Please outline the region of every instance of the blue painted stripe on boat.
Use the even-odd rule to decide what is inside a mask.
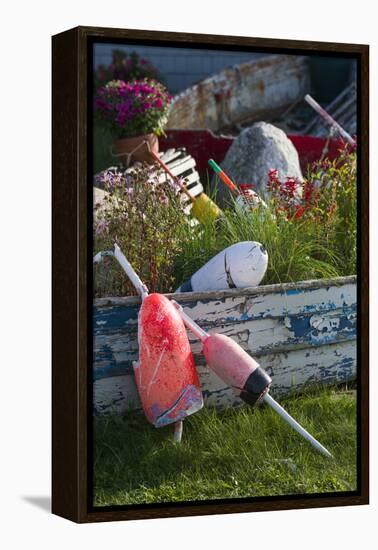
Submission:
[[[356,338],[356,320],[349,318],[349,315],[343,314],[338,317],[334,320],[338,321],[338,326],[330,327],[329,331],[325,326],[320,330],[310,324],[311,317],[307,315],[298,315],[289,317],[290,323],[290,330],[293,331],[295,338],[291,339],[295,341],[298,338],[309,338],[311,342],[309,343],[318,343],[319,341],[326,342],[328,341],[328,336],[335,335],[335,333],[339,334],[343,332],[348,332]],[[325,318],[331,323],[333,320],[332,318],[329,319]]]
[[[104,366],[95,366],[93,373],[93,379],[98,380],[102,379],[116,376],[129,375],[133,374],[133,370],[132,361],[123,361],[116,363],[110,363]]]
[[[176,292],[181,293],[190,292],[194,291],[193,290],[191,282],[191,279],[189,279],[183,283]]]
[[[351,380],[355,378],[355,358],[353,357],[346,356],[339,357],[335,355],[335,361],[331,367],[320,367],[321,373],[321,379],[326,379],[330,377],[334,377],[336,370],[337,372],[338,381],[342,382]],[[95,369],[94,376],[94,381],[98,381],[105,378],[124,376],[134,376],[134,372],[131,363],[126,362],[122,363],[119,363],[116,368],[112,369],[100,368]],[[206,389],[203,397],[207,397],[211,394],[224,391],[224,388],[210,392]],[[269,372],[269,369],[266,369],[273,381],[272,384],[274,387],[274,372]],[[342,346],[339,351],[342,353]]]
[[[202,319],[197,311],[193,316],[205,329],[221,327],[227,331],[229,325],[236,325],[241,334],[245,322],[249,323],[246,329],[252,338],[254,332],[264,331],[259,326],[259,320],[274,319],[289,330],[285,339],[273,345],[269,344],[269,338],[263,337],[254,356],[259,357],[270,354],[283,353],[289,352],[296,346],[300,346],[306,354],[306,348],[312,349],[318,346],[340,343],[340,350],[343,342],[356,339],[356,303],[346,304],[343,293],[332,300],[326,300],[322,302],[313,302],[311,294],[319,289],[292,289],[286,292],[286,296],[302,293],[304,305],[296,309],[297,313],[290,313],[290,298],[288,302],[288,309],[281,308],[282,315],[272,315],[273,308],[268,307],[256,314],[253,300],[246,303],[246,308],[236,308],[235,315],[231,315],[227,312],[225,317],[214,317],[218,307],[224,301],[211,298],[201,301],[202,305],[212,304],[210,309],[208,306],[206,315],[211,314],[212,320]],[[138,356],[137,339],[137,321],[140,304],[130,305],[104,305],[94,308],[94,342],[95,348],[93,368],[94,367],[94,380],[116,376],[133,374],[132,362]],[[189,311],[199,303],[185,300],[181,304]],[[260,295],[255,299],[260,303],[270,296]],[[195,360],[201,365],[205,362],[198,353]],[[115,359],[121,356],[126,360]],[[347,368],[347,362],[341,368]],[[313,322],[319,320],[318,326]]]
[[[121,361],[115,361],[113,357],[104,365],[104,358],[101,351],[94,354],[93,373],[94,380],[116,376],[133,374],[133,369],[132,362],[137,359],[138,354],[136,349],[133,359]],[[356,331],[346,334],[338,334],[333,338],[326,339],[320,343],[313,342],[303,339],[301,341],[293,339],[293,341],[285,343],[286,347],[296,344],[302,344],[310,349],[339,343],[341,347],[344,342],[352,341],[356,339]],[[257,352],[253,354],[254,358],[258,360],[262,357],[268,355],[284,353],[289,353],[296,350],[288,349],[287,350],[280,348],[278,349],[268,345]],[[195,354],[196,364],[205,364],[204,357],[200,354]],[[305,355],[306,353],[305,346],[302,350]]]
[[[95,308],[94,314],[93,331],[95,335],[105,333],[121,331],[128,333],[137,332],[137,323],[139,308],[141,306],[116,306],[111,308]],[[252,305],[248,312],[241,312],[236,316],[231,316],[219,317],[215,320],[209,321],[205,319],[196,319],[204,328],[222,326],[228,324],[236,324],[256,320],[269,318],[274,319],[283,319],[282,315],[278,316],[269,314],[269,309],[259,314],[254,314]],[[313,306],[304,305],[302,313],[291,316],[289,312],[284,310],[285,316],[294,317],[298,316],[309,317],[315,313],[320,314],[340,310],[340,315],[353,316],[356,312],[356,304],[349,305],[345,305],[341,308],[332,302],[325,304],[318,304],[317,309]],[[184,301],[181,306],[190,310],[191,309]]]
[[[93,333],[113,331],[116,329],[137,327],[138,314],[140,306],[118,306],[99,308],[94,308],[93,315]]]

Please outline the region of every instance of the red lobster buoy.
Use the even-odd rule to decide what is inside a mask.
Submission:
[[[139,360],[133,364],[137,388],[146,417],[155,427],[160,427],[175,423],[174,440],[180,442],[182,434],[182,422],[185,417],[203,408],[203,399],[199,380],[184,323],[178,310],[165,296],[157,293],[148,294],[148,290],[134,270],[116,243],[113,251],[99,252],[94,258],[95,263],[101,260],[103,256],[114,256],[118,261],[123,269],[142,298],[142,303],[138,317],[138,330]]]
[[[201,409],[203,405],[203,400],[199,380],[189,342],[184,324],[179,313],[172,303],[164,295],[153,293],[144,298],[139,314],[138,323],[139,362],[133,365],[138,390],[146,417],[156,428],[183,420],[187,416]]]

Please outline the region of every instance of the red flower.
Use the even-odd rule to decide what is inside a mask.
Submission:
[[[305,212],[306,211],[305,207],[300,205],[296,205],[295,209],[294,218],[297,219],[301,218]]]

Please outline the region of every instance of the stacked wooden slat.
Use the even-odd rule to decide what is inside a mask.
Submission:
[[[176,149],[172,148],[159,155],[162,160],[169,168],[173,175],[183,179],[186,187],[193,197],[199,196],[204,190],[200,180],[199,175],[196,169],[196,163],[194,158],[186,152],[185,148]],[[181,198],[185,214],[190,214],[192,203],[188,197],[183,193],[181,191]],[[171,180],[170,176],[164,172],[160,177],[159,181]]]
[[[183,182],[193,197],[199,196],[204,190],[200,181],[200,177],[196,169],[196,162],[194,158],[186,152],[186,148],[180,148],[176,149],[172,148],[158,155],[169,168],[173,175],[183,179]],[[98,203],[102,204],[106,195],[106,191],[95,186],[93,194],[94,205]],[[184,212],[189,215],[192,207],[192,203],[188,197],[181,191],[180,196],[182,203]],[[159,177],[159,182],[170,181],[171,177],[163,171]],[[132,167],[125,171],[125,173],[132,173]]]

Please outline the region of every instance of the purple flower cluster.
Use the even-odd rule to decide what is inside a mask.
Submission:
[[[120,171],[119,171],[117,167],[112,167],[101,172],[95,176],[95,182],[99,185],[104,187],[107,189],[114,189],[117,187],[124,187],[125,183],[125,175]]]
[[[94,176],[96,184],[104,188],[110,195],[120,197],[125,201],[129,201],[132,205],[134,198],[134,191],[132,177],[128,174],[126,174],[117,167],[111,167]],[[147,167],[145,173],[145,178],[142,185],[146,185],[145,192],[153,195],[161,204],[169,205],[169,198],[165,189],[164,183],[160,183],[159,176],[154,167]],[[104,234],[107,230],[107,226],[97,223],[96,230],[96,234]],[[173,191],[177,194],[175,185]]]
[[[103,121],[117,133],[117,137],[129,137],[154,132],[158,133],[167,116],[171,97],[163,85],[156,81],[144,79],[146,80],[136,80],[129,83],[120,80],[109,82],[106,86],[98,88],[95,100],[95,107]]]
[[[97,221],[95,225],[95,231],[96,235],[103,235],[108,232],[109,228],[109,223],[108,221],[104,219],[101,219]]]

